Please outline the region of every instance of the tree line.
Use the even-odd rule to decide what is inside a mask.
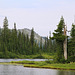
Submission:
[[[59,62],[65,62],[67,59],[67,62],[74,61],[75,63],[75,25],[73,24],[72,23],[72,28],[70,32],[70,36],[67,36],[67,31],[68,33],[67,27],[65,27],[66,25],[65,24],[64,19],[62,16],[58,25],[57,24],[57,29],[54,31],[52,39],[55,39],[56,43],[56,61]]]
[[[75,61],[74,59],[75,57],[75,25],[73,24],[72,23],[72,28],[70,34],[70,36],[67,36],[63,35],[64,31],[63,30],[65,24],[64,19],[62,16],[58,25],[57,24],[57,29],[54,31],[53,36],[54,37],[49,36],[49,38],[47,37],[43,38],[45,39],[44,45],[42,42],[42,37],[40,38],[40,42],[39,46],[35,41],[34,34],[34,30],[32,27],[30,39],[27,33],[27,35],[26,35],[22,32],[18,31],[16,28],[16,23],[14,23],[14,29],[9,29],[8,26],[8,20],[6,16],[3,22],[3,28],[0,28],[0,58],[20,58],[16,55],[30,55],[39,54],[43,52],[46,53],[56,53],[56,57],[55,57],[57,62],[61,62],[64,61],[62,62],[66,61],[64,59],[64,54],[63,43],[66,37],[67,39],[67,56],[69,61]]]
[[[38,44],[35,42],[34,35],[35,37],[34,33],[34,29],[32,27],[31,32],[30,39],[28,34],[26,35],[22,32],[17,30],[16,27],[16,23],[14,23],[14,28],[13,29],[9,29],[8,27],[9,23],[8,25],[8,21],[7,17],[5,17],[3,23],[3,28],[0,28],[0,58],[18,58],[17,54],[18,55],[20,56],[21,55],[29,55],[38,54],[44,52],[50,52],[46,49],[48,49],[47,45],[48,47],[48,41],[49,43],[48,38],[45,38],[45,44],[42,44],[42,36],[40,39],[40,44]]]

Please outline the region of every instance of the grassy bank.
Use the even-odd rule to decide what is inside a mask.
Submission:
[[[23,58],[28,59],[53,59],[55,54],[49,53],[50,54],[46,53],[43,53],[41,54],[29,55],[20,56]]]
[[[69,63],[67,64],[68,63],[62,64],[58,63],[60,64],[56,63],[51,62],[53,61],[38,61],[40,62],[36,61],[17,61],[19,62],[15,61],[17,62],[13,61],[11,63],[19,64],[23,64],[25,68],[26,67],[39,68],[46,68],[51,69],[55,69],[68,70],[75,70],[75,62],[73,63]]]
[[[50,53],[49,54],[47,53],[43,53],[41,54],[29,55],[25,55],[25,58],[34,59],[53,59],[54,58],[54,54]]]
[[[0,54],[0,58],[3,58],[1,59],[5,58],[10,59],[8,58],[15,59],[53,59],[55,54],[49,53],[36,54],[32,55],[24,55],[12,53],[9,53],[7,57],[5,56],[3,55],[5,54]]]

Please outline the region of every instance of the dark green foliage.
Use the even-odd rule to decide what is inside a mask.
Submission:
[[[69,60],[75,62],[75,25],[72,24],[71,34],[71,38],[69,39],[68,40],[68,56]]]
[[[31,38],[30,39],[32,47],[34,44],[34,29],[32,27],[31,34]]]
[[[27,58],[25,57],[30,58],[32,58],[32,57],[31,55],[34,55],[39,54],[35,57],[33,57],[33,58],[49,58],[49,56],[46,56],[48,57],[42,55],[42,53],[44,53],[48,55],[49,54],[47,53],[52,53],[53,56],[56,52],[56,56],[54,58],[55,62],[65,63],[70,62],[70,61],[75,62],[75,25],[72,25],[71,34],[71,38],[68,39],[68,60],[66,61],[64,60],[63,51],[63,42],[65,38],[65,36],[63,34],[64,21],[63,16],[61,19],[58,25],[57,24],[57,28],[53,34],[53,37],[50,36],[48,40],[48,37],[45,37],[45,43],[43,44],[42,36],[40,39],[40,45],[39,45],[34,41],[36,41],[34,37],[34,30],[32,27],[30,39],[27,33],[27,35],[26,35],[22,33],[16,29],[16,23],[14,23],[14,29],[9,29],[8,26],[8,21],[6,16],[3,23],[3,28],[1,29],[0,27],[0,58]],[[51,63],[50,61],[46,61],[47,63]]]
[[[45,36],[45,46],[44,47],[46,52],[47,50],[47,38]]]
[[[63,58],[63,44],[65,37],[63,34],[64,21],[63,17],[61,17],[61,19],[58,25],[57,24],[57,29],[56,29],[54,34],[53,32],[53,38],[55,39],[56,43],[56,50],[57,54],[56,58],[58,62],[61,62]]]
[[[8,21],[6,16],[3,23],[3,29],[0,28],[0,58],[19,58],[20,56],[21,54],[21,56],[24,55],[30,55],[39,53],[40,49],[38,45],[35,43],[34,34],[34,30],[32,27],[30,39],[27,33],[27,35],[26,35],[22,33],[16,29],[16,23],[14,23],[14,29],[12,29],[12,30],[8,28]]]
[[[58,27],[55,31],[55,33],[53,33],[54,37],[55,40],[56,38],[56,41],[63,42],[65,38],[65,36],[63,34],[64,22],[64,20],[62,16],[61,19],[58,25],[56,26]]]
[[[72,39],[73,38],[75,37],[75,25],[73,24],[72,23],[71,35]]]
[[[41,59],[45,59],[45,57],[40,54],[36,57],[33,58],[36,59],[40,58]]]
[[[0,58],[18,58],[25,57],[21,55],[33,55],[44,53],[42,52],[48,53],[52,51],[50,48],[51,47],[50,42],[48,38],[49,37],[45,38],[45,44],[42,44],[42,36],[40,39],[40,47],[37,42],[36,44],[36,41],[34,37],[34,30],[32,27],[30,39],[27,33],[27,35],[26,35],[22,33],[22,32],[17,30],[16,27],[16,23],[14,23],[14,29],[9,29],[8,26],[8,21],[6,16],[3,23],[3,29],[0,28]],[[41,55],[40,55],[35,58],[45,58]]]
[[[35,48],[34,43],[34,29],[32,28],[31,32],[30,43],[31,41],[31,46],[32,54],[36,53],[35,52],[34,49],[35,51],[34,46]]]
[[[40,43],[40,48],[42,51],[42,38],[41,36]]]

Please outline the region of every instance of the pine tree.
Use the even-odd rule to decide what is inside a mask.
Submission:
[[[73,24],[72,23],[71,35],[71,39],[70,37],[68,44],[69,42],[68,47],[68,55],[70,56],[68,56],[70,61],[74,61],[75,62],[74,58],[75,60],[75,25]]]
[[[12,29],[12,46],[13,48],[12,47],[13,52],[18,53],[18,38],[17,34],[16,23],[14,23],[14,29]]]
[[[49,52],[53,52],[54,45],[52,45],[53,40],[51,38],[51,30],[49,33]]]
[[[7,36],[8,32],[8,21],[6,16],[3,23],[3,29],[2,34],[3,32],[3,38],[5,39],[3,39],[6,44],[6,41],[8,38],[7,39],[8,35]]]
[[[8,28],[8,21],[6,16],[3,23],[3,26],[6,31]]]
[[[73,24],[72,23],[71,35],[72,38],[75,38],[75,25]]]
[[[63,43],[65,39],[65,36],[63,34],[64,22],[64,20],[62,16],[61,19],[58,25],[56,26],[58,27],[55,31],[55,33],[53,33],[53,38],[56,39],[57,47],[57,61],[61,62],[61,59],[65,57],[62,55],[64,55],[63,51],[64,53],[63,47]]]
[[[40,48],[42,51],[42,36],[40,39]]]
[[[47,38],[47,52],[50,52],[50,46],[49,48],[50,44],[48,37]]]
[[[45,37],[45,42],[44,47],[44,51],[47,52],[47,37]]]
[[[31,34],[30,40],[31,42],[32,50],[32,54],[34,54],[34,48],[33,50],[34,44],[34,29],[32,27]]]
[[[3,41],[2,45],[5,47],[3,51],[4,53],[8,52],[5,50],[8,50],[9,44],[8,46],[9,41],[10,33],[9,35],[8,23],[7,17],[5,17],[3,24],[2,37],[2,43]]]

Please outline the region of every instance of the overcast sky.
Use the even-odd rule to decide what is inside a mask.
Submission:
[[[68,30],[72,29],[71,28],[72,23],[74,23],[75,9],[75,0],[0,0],[0,27],[3,27],[3,22],[5,15],[8,19],[9,23],[9,28],[13,28],[13,25],[15,21],[17,25],[17,29],[27,28],[32,29],[33,26],[34,30],[35,31],[37,31],[35,32],[42,36],[47,36],[49,35],[49,31],[53,32],[56,29],[62,15],[64,18],[65,22],[67,25]]]

